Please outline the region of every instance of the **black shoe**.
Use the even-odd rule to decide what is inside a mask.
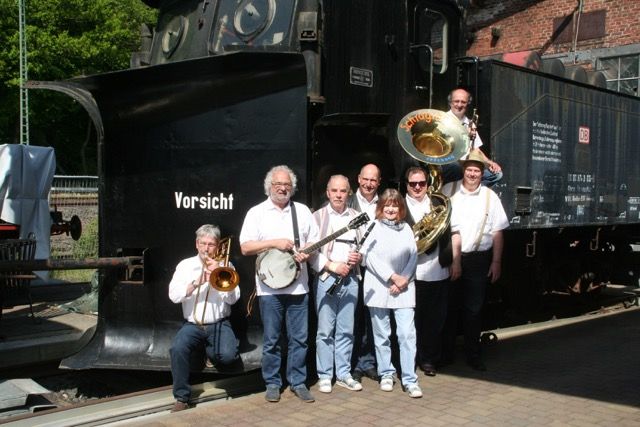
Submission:
[[[379,377],[375,368],[369,368],[363,371],[361,370],[356,370],[354,371],[352,376],[356,381],[361,382],[363,377],[366,377],[375,381],[379,381]]]
[[[278,402],[280,399],[280,390],[279,386],[275,385],[268,385],[266,390],[265,399],[266,401],[271,402]]]
[[[296,396],[303,401],[309,403],[313,402],[316,400],[314,398],[306,386],[307,385],[301,384],[303,385],[296,386],[296,388],[291,388],[291,389]]]
[[[364,376],[365,376],[375,381],[379,381],[379,377],[376,369],[374,368],[370,368],[368,369],[367,369],[363,372]]]
[[[436,371],[435,367],[431,364],[427,363],[423,363],[418,367],[428,376],[432,376],[430,377],[436,376]]]
[[[486,365],[479,359],[472,359],[467,362],[470,367],[475,370],[483,372],[487,370]]]

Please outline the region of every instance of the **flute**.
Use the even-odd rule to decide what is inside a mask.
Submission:
[[[352,252],[356,252],[359,251],[375,224],[375,221],[372,221],[371,223],[360,240],[357,244],[353,245],[352,244],[353,248]],[[327,295],[332,295],[337,287],[340,286],[344,278],[343,276],[340,276],[334,283],[326,292]]]

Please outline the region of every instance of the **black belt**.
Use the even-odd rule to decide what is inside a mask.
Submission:
[[[492,251],[492,247],[488,249],[483,251],[481,251],[463,252],[462,255],[463,257],[476,256],[482,256]]]

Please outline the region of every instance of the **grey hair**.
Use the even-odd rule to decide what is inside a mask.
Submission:
[[[449,92],[447,99],[448,104],[451,104],[452,100],[452,95],[454,91],[461,90],[465,91],[468,95],[468,104],[471,104],[473,100],[473,98],[470,91],[464,88],[460,87],[458,88],[456,88]]]
[[[291,180],[292,187],[291,190],[291,197],[295,194],[297,187],[297,177],[293,171],[288,166],[284,165],[279,165],[271,168],[267,173],[264,180],[264,189],[265,195],[270,196],[270,191],[273,175],[277,172],[283,171],[288,173]]]
[[[329,185],[333,179],[341,179],[347,182],[347,189],[349,192],[351,188],[350,185],[349,180],[346,176],[339,174],[335,174],[337,175],[332,175],[329,179],[327,183],[327,190],[329,189]]]
[[[219,227],[211,224],[205,224],[201,226],[196,230],[196,239],[199,240],[204,237],[209,237],[213,238],[218,241],[220,240],[221,234]]]

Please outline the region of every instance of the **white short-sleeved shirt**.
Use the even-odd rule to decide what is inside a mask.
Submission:
[[[246,214],[239,238],[240,244],[250,241],[259,241],[284,238],[294,240],[291,209],[289,204],[282,210],[269,199],[251,208]],[[319,234],[317,225],[309,208],[300,203],[294,201],[299,232],[300,247],[304,247],[307,243],[319,241]],[[309,293],[307,263],[302,263],[300,275],[291,285],[281,289],[273,289],[262,282],[256,274],[255,278],[258,295],[290,294],[295,295]]]
[[[449,277],[449,269],[441,266],[439,262],[439,244],[436,249],[427,254],[423,253],[418,256],[416,272],[416,280],[425,281],[437,281],[444,280]],[[406,199],[407,205],[413,219],[418,222],[428,213],[431,211],[431,202],[429,198],[425,196],[423,200],[419,201],[407,195]]]
[[[483,144],[483,142],[481,138],[479,133],[476,133],[476,137],[472,143],[471,149],[478,148],[480,148]],[[461,121],[462,125],[468,130],[469,126],[469,123],[472,121],[467,117],[465,115]],[[457,119],[457,118],[450,109],[447,114],[450,114]],[[467,154],[462,157],[458,160],[464,160],[467,158],[468,154]]]
[[[493,246],[492,232],[506,229],[509,225],[508,219],[500,200],[493,190],[481,185],[473,192],[466,191],[461,180],[443,185],[442,193],[450,197],[452,206],[451,227],[452,232],[459,232],[461,237],[461,249],[463,253],[488,250]],[[479,246],[475,248],[476,242],[480,233],[482,233]],[[481,225],[485,222],[484,229]],[[455,187],[455,192],[451,192]],[[486,223],[484,220],[486,215]]]

